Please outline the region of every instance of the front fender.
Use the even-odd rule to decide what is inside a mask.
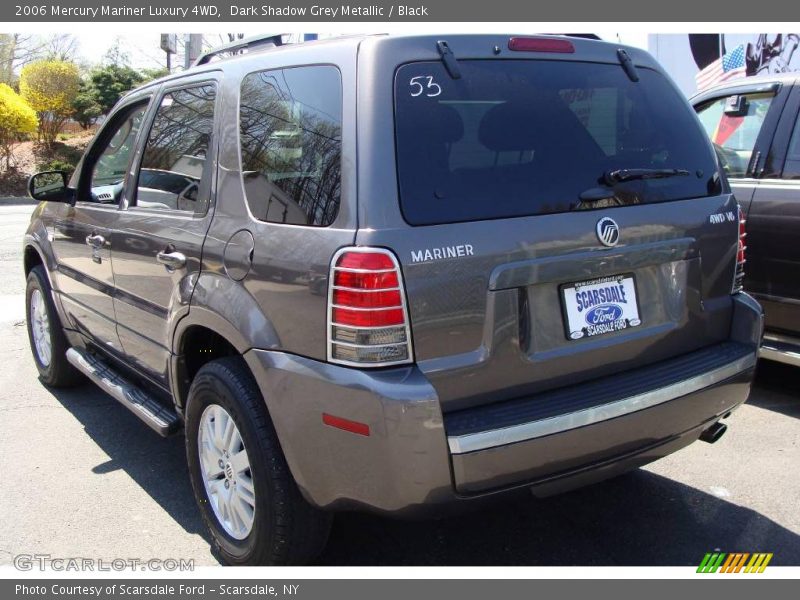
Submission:
[[[31,220],[23,238],[23,257],[26,255],[28,248],[32,248],[37,252],[46,268],[49,278],[49,273],[57,268],[57,263],[52,248],[50,234],[42,217],[44,208],[44,204],[40,203],[32,213]],[[51,286],[56,290],[56,282],[50,277]]]
[[[40,203],[32,214],[31,221],[23,237],[23,260],[27,261],[28,251],[36,252],[45,269],[45,275],[52,291],[52,299],[61,324],[68,323],[61,301],[58,277],[53,277],[52,273],[56,271],[58,266],[51,242],[50,233],[41,217],[44,207],[44,203]]]

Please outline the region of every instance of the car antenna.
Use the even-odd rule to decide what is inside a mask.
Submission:
[[[620,63],[628,77],[632,82],[639,82],[639,76],[636,68],[632,60],[628,54],[624,49],[617,49],[617,55]]]
[[[449,74],[452,79],[461,79],[461,73],[456,59],[451,49],[446,41],[440,40],[442,41],[437,41],[437,49]]]

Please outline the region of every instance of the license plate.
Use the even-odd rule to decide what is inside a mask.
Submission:
[[[562,289],[563,304],[566,317],[566,331],[568,338],[574,340],[606,334],[641,325],[638,307],[634,277],[621,275],[566,285]]]

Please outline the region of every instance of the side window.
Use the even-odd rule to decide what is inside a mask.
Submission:
[[[90,156],[96,156],[90,179],[88,196],[84,193],[81,200],[92,201],[107,204],[115,204],[119,202],[123,187],[124,180],[134,151],[135,140],[147,107],[147,102],[140,104],[133,105],[114,116],[108,130],[104,130],[98,140],[98,147],[92,149]]]
[[[772,94],[751,94],[742,96],[734,96],[717,99],[699,108],[698,117],[716,149],[723,167],[729,177],[745,177],[757,139],[773,98]]]
[[[157,110],[145,147],[138,176],[135,205],[142,208],[200,213],[205,211],[209,185],[211,160],[207,160],[210,149],[213,127],[216,90],[214,84],[205,84],[169,92],[164,95]]]
[[[252,214],[260,220],[279,223],[320,226],[330,225],[338,213],[341,191],[341,143],[342,101],[341,78],[338,69],[332,66],[309,66],[259,72],[247,75],[242,82],[240,106],[240,141],[245,194]]]
[[[785,164],[783,171],[782,178],[787,179],[800,179],[800,115],[799,115],[794,128],[791,138]]]

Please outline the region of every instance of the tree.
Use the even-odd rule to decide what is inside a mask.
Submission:
[[[10,169],[14,143],[22,137],[36,132],[38,124],[36,113],[21,96],[6,84],[0,82],[0,150],[5,161],[5,168]]]
[[[151,81],[170,74],[170,71],[165,68],[158,67],[160,68],[146,68],[140,69],[140,73],[143,78],[143,83],[149,82]]]
[[[31,62],[43,59],[50,60],[73,61],[76,57],[79,44],[77,38],[71,34],[63,33],[44,36],[33,34],[15,34],[0,34],[0,81],[16,88],[17,80],[17,74],[22,67]]]
[[[50,61],[44,60],[31,63],[23,68],[20,74],[20,93],[39,115],[39,138],[49,146],[52,145],[66,120],[73,112],[72,104],[79,91],[81,81],[77,67],[74,63],[63,61]]]
[[[73,115],[73,119],[80,124],[83,129],[88,129],[102,113],[102,108],[97,100],[96,91],[90,82],[81,81],[80,88],[78,93],[72,103]]]
[[[49,60],[70,61],[74,62],[77,56],[79,48],[79,44],[78,39],[71,34],[65,33],[54,34],[42,41],[41,50],[42,58]]]
[[[12,34],[0,34],[0,82],[15,86],[17,82],[17,73],[20,68],[36,58],[41,48],[38,38],[34,35]]]
[[[122,39],[118,35],[114,40],[113,44],[107,50],[103,58],[103,65],[113,65],[126,67],[130,66],[130,54],[124,49]]]
[[[144,82],[142,75],[134,69],[124,65],[110,64],[93,70],[90,76],[90,82],[95,92],[95,98],[100,107],[103,114],[108,114],[123,94]]]

